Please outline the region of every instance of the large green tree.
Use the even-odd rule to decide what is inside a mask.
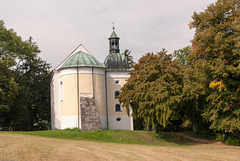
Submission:
[[[204,12],[197,13],[195,12],[193,16],[193,21],[189,26],[195,28],[196,32],[192,43],[193,49],[188,58],[188,62],[192,68],[195,76],[197,76],[191,80],[192,86],[195,90],[194,93],[195,93],[207,96],[205,100],[206,104],[203,108],[205,120],[206,119],[211,122],[210,128],[227,133],[229,132],[234,134],[238,134],[240,130],[240,63],[240,0],[218,0],[216,3],[209,5]]]
[[[172,123],[173,120],[179,119],[179,103],[181,100],[181,96],[183,84],[183,74],[182,68],[177,61],[172,61],[172,56],[167,54],[164,49],[156,54],[148,53],[139,59],[138,63],[132,65],[132,69],[133,69],[130,73],[130,77],[127,81],[127,83],[123,86],[121,94],[119,95],[119,99],[123,104],[123,106],[127,107],[127,111],[129,112],[129,107],[132,107],[132,114],[133,118],[143,118],[145,122],[148,126],[151,122],[154,126],[155,125],[163,127],[163,128]]]
[[[201,107],[205,105],[205,96],[203,93],[202,88],[203,90],[201,83],[198,81],[200,77],[204,79],[202,71],[197,67],[194,67],[188,64],[188,60],[187,59],[188,55],[192,52],[192,47],[188,46],[182,49],[176,50],[173,52],[174,60],[178,60],[179,64],[184,68],[184,78],[183,80],[184,84],[182,96],[182,100],[180,104],[182,107],[181,115],[182,117],[181,119],[183,123],[181,127],[185,129],[191,129],[193,132],[198,133],[204,132],[207,136],[208,134],[208,122],[204,120],[202,116],[201,117],[202,112],[202,108]]]
[[[0,72],[1,76],[0,81],[0,115],[1,117],[0,122],[0,126],[7,126],[11,127],[15,130],[27,130],[34,129],[34,124],[37,129],[46,129],[46,124],[49,128],[50,116],[49,85],[50,71],[50,65],[37,56],[40,51],[38,47],[33,41],[31,37],[27,40],[23,41],[21,37],[16,34],[12,29],[8,29],[4,26],[4,22],[0,20]]]
[[[0,123],[2,123],[2,126],[6,126],[6,120],[8,117],[8,115],[10,108],[14,103],[16,97],[18,93],[18,85],[15,80],[13,72],[9,69],[7,67],[7,61],[1,60],[0,61]]]

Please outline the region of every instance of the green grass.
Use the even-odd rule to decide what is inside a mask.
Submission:
[[[38,131],[31,131],[11,132],[12,133],[28,135],[46,137],[64,139],[82,140],[97,141],[105,142],[120,143],[133,144],[154,145],[168,145],[172,144],[158,137],[158,134],[155,133],[150,131],[137,131],[117,130],[113,130],[93,131],[81,131],[74,129],[71,130],[69,129],[65,130],[58,130]]]
[[[161,132],[158,137],[159,137],[164,140],[175,144],[182,145],[192,145],[196,144],[196,142],[192,140],[191,140],[188,138],[184,137],[179,133],[171,133]]]
[[[13,132],[10,133],[14,134],[20,134],[36,136],[55,138],[64,139],[80,140],[97,141],[104,142],[119,143],[132,144],[153,145],[188,145],[192,143],[191,141],[181,136],[176,133],[164,133],[156,134],[155,132],[149,131],[135,131],[119,130],[87,131],[81,131],[78,129],[67,129],[65,130],[59,130],[37,131],[29,131]]]

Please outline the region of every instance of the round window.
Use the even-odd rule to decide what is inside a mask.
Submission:
[[[119,121],[122,119],[120,118],[115,119],[118,121]]]
[[[119,80],[115,80],[115,84],[119,84],[121,82]]]

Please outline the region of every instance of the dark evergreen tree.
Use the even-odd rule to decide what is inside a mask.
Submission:
[[[37,54],[41,52],[35,42],[33,42],[31,36],[28,40],[24,41],[11,29],[6,29],[2,20],[0,22],[0,72],[1,76],[0,81],[0,115],[1,117],[0,122],[0,126],[8,126],[15,130],[49,129],[50,125],[50,103],[49,99],[50,91],[49,87],[50,71],[50,65],[44,61],[39,58]]]

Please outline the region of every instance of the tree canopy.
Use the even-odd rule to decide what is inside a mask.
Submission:
[[[171,120],[178,119],[178,105],[181,100],[181,96],[183,84],[182,68],[177,61],[172,61],[172,55],[167,55],[165,49],[156,54],[148,53],[139,59],[138,63],[132,65],[133,70],[130,73],[130,77],[127,81],[127,83],[123,86],[121,94],[119,95],[119,99],[127,109],[129,113],[129,108],[131,105],[133,112],[133,118],[143,118],[145,122],[148,126],[150,123],[165,127],[169,124],[171,124]]]
[[[186,47],[182,49],[176,50],[175,50],[173,54],[173,57],[178,61],[180,61],[178,62],[182,65],[187,65],[187,57],[189,53],[191,53],[192,48],[189,46]]]
[[[4,26],[4,22],[0,21],[0,91],[0,126],[5,126],[13,128],[15,130],[29,130],[34,129],[49,128],[50,122],[50,110],[49,93],[50,65],[41,59],[37,54],[41,52],[38,47],[31,37],[27,40],[23,41],[21,37],[16,34],[13,29],[8,29]],[[44,119],[45,124],[43,126],[39,126]]]
[[[192,130],[199,133],[203,132],[207,135],[220,133],[230,137],[235,136],[239,136],[240,130],[240,13],[239,9],[240,5],[240,0],[220,0],[209,5],[205,11],[198,13],[195,12],[192,16],[193,20],[188,26],[195,29],[195,34],[192,42],[192,46],[177,50],[173,53],[174,61],[171,54],[167,55],[165,50],[155,54],[149,53],[141,57],[138,63],[134,64],[130,73],[130,77],[125,84],[119,97],[124,106],[128,108],[132,107],[134,118],[143,118],[146,124],[154,123],[152,124],[161,125],[164,129],[168,125],[172,124],[174,120],[180,121],[182,127],[192,126]]]
[[[160,128],[164,129],[169,126],[173,126],[175,121],[181,122],[177,125],[182,127],[192,125],[192,131],[199,133],[200,130],[232,136],[239,136],[240,130],[240,10],[240,0],[217,0],[215,3],[211,4],[202,12],[194,13],[192,17],[193,21],[188,26],[196,30],[192,41],[192,45],[176,51],[172,55],[167,53],[164,49],[156,54],[152,53],[148,53],[142,56],[137,63],[134,63],[130,51],[126,50],[123,54],[126,56],[131,67],[130,75],[123,87],[119,99],[130,115],[131,107],[133,119],[143,119],[146,125],[153,125],[153,128],[159,129]],[[2,20],[0,22],[0,120],[0,126],[10,126],[17,130],[48,129],[50,121],[50,106],[49,93],[50,65],[37,56],[40,51],[37,45],[33,41],[31,37],[24,42],[12,29],[6,29]]]
[[[218,0],[215,4],[211,4],[204,12],[194,13],[193,17],[192,27],[196,29],[195,35],[192,44],[193,49],[192,50],[188,57],[188,62],[195,71],[199,71],[200,73],[195,82],[198,82],[200,91],[203,90],[202,95],[206,96],[205,104],[203,108],[204,112],[203,114],[205,118],[211,122],[210,128],[226,132],[235,133],[239,133],[240,127],[240,60],[240,13],[239,9],[240,5],[240,0]]]

